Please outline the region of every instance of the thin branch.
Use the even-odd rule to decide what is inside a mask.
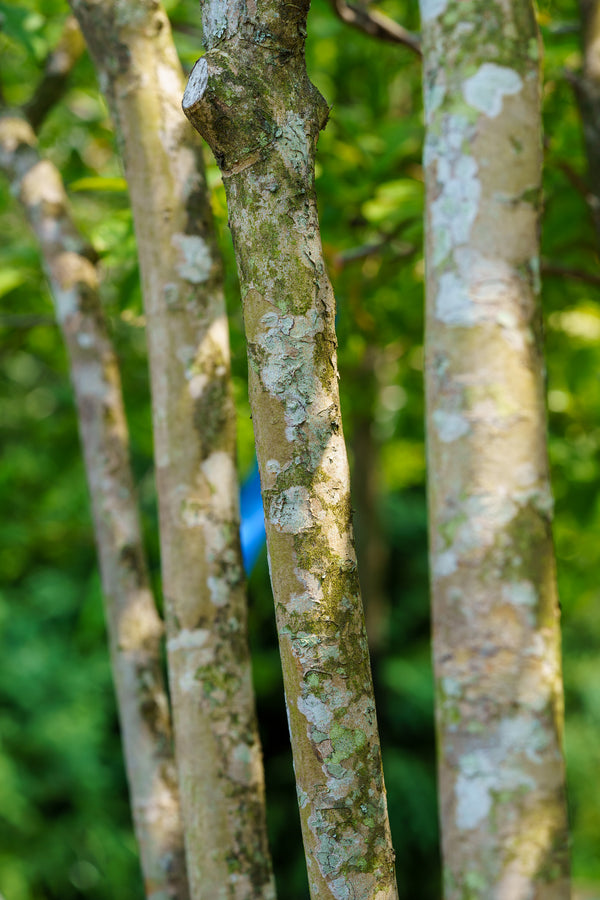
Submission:
[[[342,251],[334,257],[333,263],[336,268],[342,268],[350,263],[361,260],[381,252],[392,245],[390,241],[387,237],[386,239],[376,243],[368,244]],[[417,250],[416,246],[412,244],[404,243],[397,248],[393,255],[395,259],[400,259],[407,258],[413,255]]]
[[[352,248],[341,251],[334,256],[332,262],[335,267],[339,269],[350,263],[378,253],[392,246],[393,242],[408,228],[417,221],[414,217],[401,222],[390,234],[381,235],[379,240]],[[394,255],[396,259],[406,258],[414,254],[417,250],[416,246],[404,241],[401,246],[397,246]]]
[[[556,264],[543,260],[541,264],[541,273],[546,276],[555,277],[562,277],[596,286],[600,286],[600,276],[593,273],[582,270]]]
[[[420,57],[422,56],[419,36],[405,29],[387,16],[375,10],[370,11],[363,7],[347,3],[346,0],[331,0],[332,6],[338,17],[347,24],[381,40],[392,43],[404,45]]]
[[[56,321],[53,317],[49,316],[30,314],[17,314],[11,315],[10,314],[0,316],[0,328],[11,328],[30,329],[36,327],[56,327]]]
[[[44,74],[34,94],[22,110],[34,130],[38,132],[47,115],[55,104],[60,100],[66,90],[70,73],[85,50],[85,43],[77,22],[73,16],[69,16],[66,20],[61,36],[56,46],[47,58],[44,67]]]

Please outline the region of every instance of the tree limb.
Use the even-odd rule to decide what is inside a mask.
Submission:
[[[600,276],[593,273],[571,267],[555,264],[544,260],[541,264],[541,271],[542,275],[553,277],[562,277],[596,286],[600,286]]]
[[[406,30],[389,17],[375,10],[370,11],[363,7],[348,3],[344,0],[331,0],[332,6],[338,17],[347,24],[370,35],[386,42],[404,45],[420,57],[422,56],[419,36]]]
[[[70,73],[85,50],[85,43],[77,22],[73,16],[69,16],[66,20],[62,34],[57,45],[47,57],[44,67],[44,74],[33,95],[22,110],[35,132],[38,132],[47,115],[55,104],[60,100],[66,90]]]

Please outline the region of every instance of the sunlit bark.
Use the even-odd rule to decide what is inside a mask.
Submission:
[[[551,527],[552,503],[548,473],[539,294],[538,234],[541,193],[541,136],[539,42],[530,0],[462,2],[458,0],[421,0],[426,124],[427,240],[427,402],[430,534],[441,817],[446,899],[565,900],[569,897],[564,771],[561,748],[563,713],[558,607]]]

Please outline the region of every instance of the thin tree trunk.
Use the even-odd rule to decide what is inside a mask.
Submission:
[[[140,259],[149,346],[169,672],[190,888],[194,900],[274,898],[274,888],[266,836],[262,761],[256,723],[246,627],[246,597],[239,539],[238,485],[235,455],[235,412],[231,388],[228,335],[221,270],[203,172],[200,143],[192,140],[180,107],[183,78],[165,12],[155,0],[132,3],[128,0],[71,0],[91,52],[115,122],[131,196]]]
[[[369,347],[357,369],[352,375],[355,384],[362,382],[361,391],[367,393],[361,399],[356,412],[351,445],[354,457],[354,475],[352,485],[352,496],[355,513],[356,548],[359,566],[360,580],[370,652],[374,660],[385,644],[389,628],[389,602],[384,583],[388,554],[388,549],[383,537],[377,504],[379,493],[379,449],[373,436],[373,410],[375,406],[375,365],[378,354],[376,347]]]
[[[203,31],[208,53],[195,65],[184,96],[184,111],[211,146],[223,174],[241,285],[249,355],[250,395],[264,502],[268,547],[304,843],[312,899],[388,900],[397,896],[370,667],[352,536],[348,465],[340,418],[333,295],[323,262],[314,190],[314,151],[318,132],[327,119],[327,105],[307,78],[303,56],[308,3],[269,2],[258,15],[256,3],[203,2]]]
[[[561,748],[563,715],[558,602],[551,525],[552,503],[548,473],[538,273],[538,237],[541,188],[541,128],[538,32],[530,0],[475,0],[467,5],[457,0],[421,0],[425,78],[427,218],[427,406],[431,561],[441,817],[446,900],[469,898],[508,900],[567,900],[569,892],[564,772]]]
[[[129,458],[129,443],[117,359],[109,338],[97,288],[97,272],[85,254],[88,248],[72,223],[60,174],[50,162],[40,159],[33,130],[21,117],[0,118],[0,168],[7,172],[40,244],[57,316],[68,351],[92,505],[104,596],[110,648],[135,829],[148,900],[186,900],[188,893],[175,765],[172,751],[169,709],[161,665],[162,626],[150,588]]]
[[[581,74],[571,77],[580,110],[588,163],[588,177],[590,192],[588,199],[593,215],[598,240],[600,243],[600,0],[579,0],[580,7],[584,56]]]

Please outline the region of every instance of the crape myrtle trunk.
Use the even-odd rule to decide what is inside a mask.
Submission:
[[[324,267],[314,191],[314,154],[318,132],[325,124],[328,108],[305,74],[304,41],[308,3],[215,1],[202,3],[204,40],[208,52],[194,67],[184,97],[184,111],[213,150],[223,175],[241,286],[249,357],[250,395],[264,503],[269,557],[302,826],[312,899],[360,900],[397,898],[370,667],[352,536],[348,466],[340,416],[333,293]]]
[[[447,900],[505,898],[514,900],[566,900],[569,896],[564,770],[561,747],[563,716],[558,603],[551,527],[552,501],[548,474],[538,271],[538,240],[541,184],[540,45],[530,0],[421,0],[426,128],[425,162],[427,193],[426,257],[427,271],[426,375],[431,565],[439,768],[440,810]]]
[[[117,361],[99,299],[96,268],[87,256],[88,248],[72,222],[60,173],[49,161],[40,158],[31,126],[20,117],[0,117],[0,169],[7,173],[39,242],[59,325],[67,348],[93,511],[95,535],[98,550],[113,671],[135,831],[139,847],[146,894],[149,898],[188,900],[187,883],[175,764],[172,751],[170,716],[161,662],[161,640],[163,629],[150,588],[129,456],[129,441]]]
[[[235,413],[231,388],[228,331],[222,288],[222,276],[203,171],[200,143],[190,139],[189,127],[181,111],[182,74],[164,9],[154,0],[73,0],[72,6],[86,38],[115,123],[131,197],[139,253],[149,349],[168,663],[190,890],[193,900],[270,900],[275,896],[266,836],[262,761],[257,731],[246,629],[246,597],[239,539],[238,485],[235,455]]]

